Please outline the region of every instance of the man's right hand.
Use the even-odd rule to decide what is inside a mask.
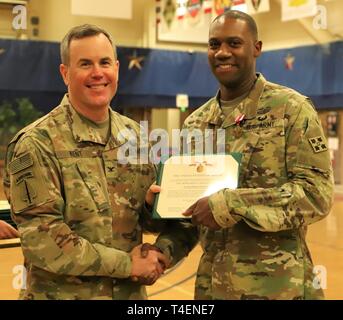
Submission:
[[[147,191],[145,198],[145,202],[150,206],[154,206],[153,205],[155,198],[156,194],[160,192],[161,191],[161,187],[159,185],[153,184],[152,184]]]
[[[6,239],[15,238],[19,237],[19,234],[17,230],[7,223],[5,221],[1,220],[0,221],[0,239]]]
[[[163,253],[157,250],[142,250],[142,244],[137,246],[132,250],[130,254],[132,262],[131,279],[145,285],[152,285],[164,272],[165,268],[168,264],[168,260]]]

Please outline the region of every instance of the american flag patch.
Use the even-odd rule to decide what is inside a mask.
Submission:
[[[9,170],[11,174],[15,174],[33,165],[33,159],[31,153],[27,153],[14,160],[9,164]]]

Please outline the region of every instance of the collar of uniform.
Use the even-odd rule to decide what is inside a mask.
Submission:
[[[245,114],[244,119],[252,119],[256,117],[258,106],[258,102],[261,95],[263,91],[266,81],[262,74],[258,73],[257,75],[257,79],[252,89],[249,94],[234,110],[231,114],[226,117],[223,123],[222,127],[225,128],[230,126],[236,123],[236,118],[243,114]],[[220,109],[221,113],[223,111]],[[219,108],[219,101],[218,106]]]
[[[62,105],[64,105],[67,109],[67,116],[71,131],[74,138],[76,142],[91,142],[103,145],[101,138],[94,128],[93,128],[83,121],[79,115],[76,111],[71,105],[67,95],[65,95],[62,101]]]

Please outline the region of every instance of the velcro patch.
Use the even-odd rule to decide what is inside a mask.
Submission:
[[[18,177],[15,178],[15,180],[16,184],[20,184],[21,183],[25,180],[31,178],[33,178],[34,177],[33,172],[29,171],[30,172],[26,172],[22,174]]]
[[[15,174],[23,170],[28,168],[33,165],[33,158],[31,154],[32,153],[27,153],[14,160],[9,164],[9,170],[11,174]]]
[[[327,146],[323,137],[322,136],[318,136],[316,137],[310,138],[308,139],[315,153],[319,153],[328,150]]]

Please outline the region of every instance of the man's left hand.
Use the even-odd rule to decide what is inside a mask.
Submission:
[[[156,246],[149,243],[143,243],[141,249],[141,256],[142,258],[146,258],[148,255],[150,250],[159,252],[159,253],[163,254],[163,252]],[[169,263],[169,261],[167,260],[164,261],[160,260],[159,261],[164,273],[164,270],[168,267]],[[167,264],[165,263],[166,261],[167,263]]]
[[[150,285],[154,284],[159,277],[163,274],[166,268],[169,264],[169,260],[167,258],[159,248],[155,246],[148,243],[143,244],[135,247],[130,253],[132,261],[133,266],[131,272],[131,280],[139,283],[143,285]],[[153,270],[151,270],[152,264],[154,265]]]
[[[217,223],[214,218],[208,202],[209,197],[205,197],[200,199],[196,202],[183,213],[184,216],[192,216],[192,223],[195,225],[203,225],[213,230],[218,230],[221,228]]]

